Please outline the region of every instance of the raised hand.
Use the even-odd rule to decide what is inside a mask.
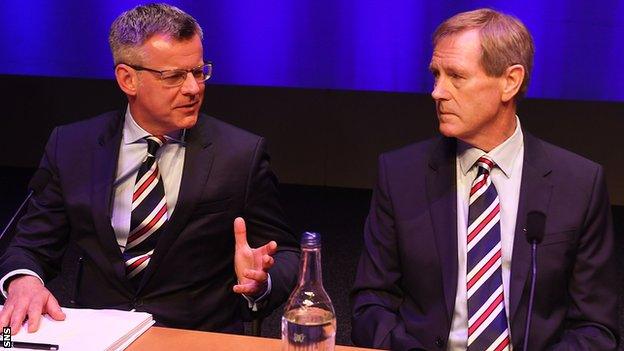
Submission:
[[[234,292],[253,297],[263,294],[267,288],[268,270],[274,264],[274,260],[272,256],[276,251],[277,247],[277,243],[272,241],[258,248],[251,248],[247,241],[247,233],[245,223],[242,217],[237,217],[234,221],[235,249],[235,270],[238,280],[238,284],[233,287]]]

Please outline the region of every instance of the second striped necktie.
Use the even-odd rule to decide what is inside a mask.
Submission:
[[[502,276],[501,234],[500,229],[500,206],[498,194],[490,177],[490,172],[495,165],[493,161],[486,156],[482,156],[477,162],[478,168],[477,176],[471,187],[469,201],[469,214],[467,235],[467,292],[468,314],[468,351],[497,351],[510,349],[510,340],[507,317],[505,310]]]

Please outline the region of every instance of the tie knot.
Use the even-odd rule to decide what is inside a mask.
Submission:
[[[477,161],[478,169],[478,174],[480,174],[484,173],[489,174],[491,170],[491,169],[495,167],[495,165],[494,161],[490,158],[485,155],[480,157]]]
[[[167,142],[167,140],[164,136],[160,135],[151,135],[153,136],[149,136],[145,137],[146,140],[148,144],[148,155],[151,156],[155,157],[157,150],[163,145]]]

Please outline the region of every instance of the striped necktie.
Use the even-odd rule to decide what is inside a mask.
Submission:
[[[125,262],[127,277],[137,285],[140,280],[141,274],[147,266],[153,253],[159,235],[168,219],[167,206],[163,184],[156,158],[157,150],[167,142],[163,136],[149,136],[145,138],[148,144],[146,157],[139,169],[133,191],[130,230],[123,254]]]
[[[490,172],[495,165],[493,161],[485,155],[477,160],[478,172],[470,191],[467,245],[467,293],[468,315],[468,351],[497,351],[510,349],[510,338],[504,302],[504,296],[502,280],[502,270],[500,220],[500,209],[499,198],[494,185],[491,181]]]

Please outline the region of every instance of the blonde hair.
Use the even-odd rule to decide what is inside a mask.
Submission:
[[[460,13],[448,19],[437,28],[433,35],[433,42],[434,48],[441,39],[469,30],[478,29],[482,49],[481,64],[487,74],[491,76],[500,77],[508,67],[517,64],[524,66],[525,74],[523,81],[516,98],[521,98],[526,94],[533,64],[534,48],[533,40],[527,29],[521,21],[515,17],[486,8]]]

